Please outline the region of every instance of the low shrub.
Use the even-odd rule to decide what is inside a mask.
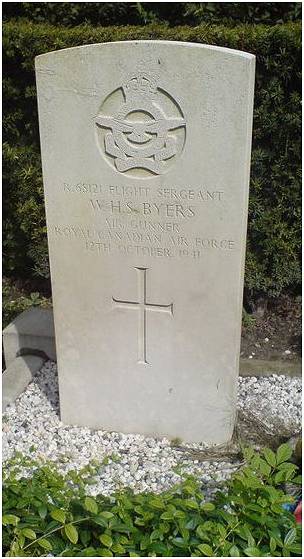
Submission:
[[[57,473],[54,465],[37,466],[31,478],[20,477],[20,466],[26,466],[26,460],[17,460],[4,477],[3,498],[3,543],[6,556],[44,556],[49,553],[55,556],[127,556],[226,556],[301,556],[301,530],[291,513],[282,508],[282,504],[293,502],[293,497],[285,495],[281,485],[287,481],[299,485],[301,480],[297,473],[297,466],[289,462],[292,452],[289,446],[285,444],[279,447],[276,453],[266,448],[259,455],[251,449],[244,450],[246,465],[234,475],[225,491],[218,492],[212,502],[206,502],[199,481],[194,478],[187,478],[179,485],[161,494],[146,493],[137,495],[126,489],[108,497],[100,495],[94,498],[86,494],[86,484],[95,469],[88,467],[80,474],[72,472],[65,477]]]

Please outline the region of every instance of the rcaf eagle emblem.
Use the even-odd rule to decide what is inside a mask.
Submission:
[[[116,102],[104,104],[95,119],[95,123],[100,133],[100,145],[104,153],[114,164],[115,169],[121,173],[125,173],[131,170],[140,169],[145,170],[147,175],[159,175],[166,172],[175,156],[181,153],[185,140],[185,119],[177,102],[162,89],[158,87],[157,80],[146,71],[141,70],[130,76],[124,85],[113,92]],[[112,114],[108,114],[110,105]]]

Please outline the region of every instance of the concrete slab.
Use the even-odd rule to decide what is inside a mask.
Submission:
[[[8,367],[4,372],[2,376],[2,406],[3,412],[9,404],[13,403],[24,390],[32,379],[33,375],[41,368],[45,360],[41,357],[28,355],[23,357],[18,357],[12,361]]]
[[[243,376],[257,376],[255,377],[268,376],[275,374],[284,375],[293,377],[294,376],[301,376],[302,372],[302,364],[301,359],[295,362],[291,361],[269,360],[247,359],[240,359],[240,375]]]
[[[3,341],[5,361],[7,368],[18,356],[26,354],[31,354],[35,352],[39,352],[45,354],[50,360],[56,360],[55,334],[54,329],[53,313],[52,309],[44,309],[37,307],[33,307],[18,315],[3,331]]]

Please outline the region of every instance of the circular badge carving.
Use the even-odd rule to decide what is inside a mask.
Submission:
[[[108,95],[102,104],[98,115],[95,120],[98,145],[102,154],[110,165],[118,172],[141,178],[160,175],[166,172],[183,150],[186,134],[186,125],[183,113],[177,102],[165,90],[158,87],[156,79],[147,72],[141,71],[131,76],[125,84]]]

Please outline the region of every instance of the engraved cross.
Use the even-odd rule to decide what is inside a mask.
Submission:
[[[147,303],[146,280],[147,268],[134,267],[136,268],[138,276],[138,301],[129,301],[119,300],[112,297],[112,301],[115,303],[115,307],[118,308],[134,309],[139,311],[138,318],[138,363],[143,364],[148,364],[147,357],[147,311],[165,312],[173,316],[173,303],[166,305]]]

